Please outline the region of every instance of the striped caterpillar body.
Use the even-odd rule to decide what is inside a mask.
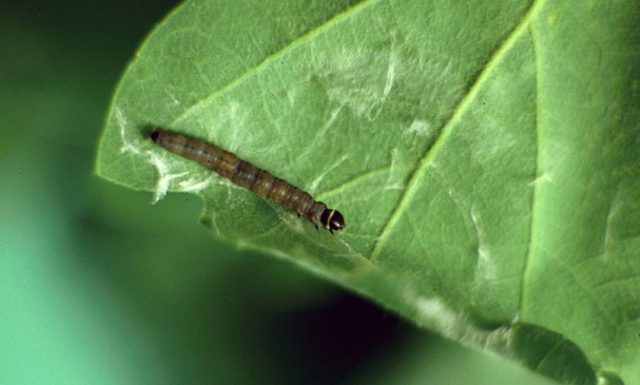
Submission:
[[[238,185],[296,212],[300,216],[304,216],[314,224],[332,232],[342,230],[345,226],[344,218],[338,210],[328,208],[324,203],[317,201],[309,194],[281,179],[273,176],[267,171],[255,167],[252,163],[245,161],[213,144],[188,136],[157,128],[153,128],[149,135],[153,143],[188,159],[196,161],[204,166],[209,168]]]

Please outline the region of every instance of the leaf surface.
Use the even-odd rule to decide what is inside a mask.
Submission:
[[[634,2],[512,1],[359,1],[305,2],[195,0],[186,2],[161,23],[145,42],[118,85],[99,148],[97,167],[100,176],[131,188],[153,191],[158,200],[168,191],[197,192],[206,204],[204,220],[219,236],[293,260],[314,272],[353,289],[416,322],[468,345],[499,353],[562,382],[580,384],[640,382],[640,216],[640,9]],[[208,140],[305,190],[345,214],[347,228],[337,235],[316,231],[310,223],[184,159],[158,148],[143,137],[143,128],[150,123]]]

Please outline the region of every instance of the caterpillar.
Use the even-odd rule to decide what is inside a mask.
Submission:
[[[331,232],[342,230],[345,226],[344,216],[337,210],[329,208],[322,202],[317,201],[308,193],[282,179],[275,177],[267,171],[257,168],[250,162],[240,159],[234,154],[215,145],[196,138],[155,127],[150,130],[149,137],[153,143],[165,149],[188,159],[193,160],[214,171],[223,177],[229,179],[234,183],[287,208],[294,211],[300,216],[304,216],[318,228],[319,226]]]

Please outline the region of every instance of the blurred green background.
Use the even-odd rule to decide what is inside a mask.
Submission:
[[[112,92],[119,77],[145,35],[177,2],[170,2],[89,1],[1,2],[0,12],[0,384],[191,384],[214,383],[237,384],[501,384],[544,384],[549,382],[515,365],[455,345],[403,321],[368,302],[332,286],[286,262],[240,249],[214,239],[198,221],[201,203],[193,196],[173,194],[152,207],[150,193],[128,191],[93,176],[95,149]]]

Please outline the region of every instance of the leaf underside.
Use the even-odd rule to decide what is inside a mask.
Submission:
[[[206,204],[204,220],[219,236],[284,257],[368,297],[416,322],[462,343],[501,354],[562,382],[580,384],[635,382],[640,362],[640,117],[640,8],[633,0],[616,2],[534,1],[358,1],[306,2],[195,0],[184,3],[153,31],[141,48],[117,87],[99,147],[97,171],[102,177],[131,188],[153,191],[157,200],[168,191],[196,192]],[[234,185],[198,165],[158,148],[143,137],[143,128],[150,123],[208,140],[305,190],[345,214],[347,229],[332,236],[284,209]]]

